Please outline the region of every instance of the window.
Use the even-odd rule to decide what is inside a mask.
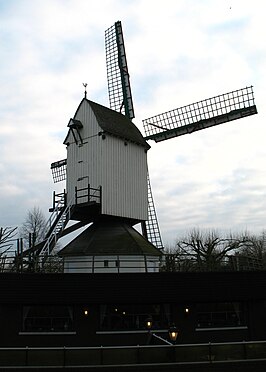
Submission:
[[[197,304],[196,308],[197,316],[197,328],[232,327],[238,327],[246,325],[245,318],[244,304],[237,302],[225,302],[221,303],[205,303]]]
[[[109,267],[109,263],[108,260],[104,260],[104,267],[107,268]]]
[[[73,311],[72,307],[68,306],[58,306],[45,305],[41,306],[23,306],[23,323],[22,330],[25,332],[69,332],[73,330]]]
[[[169,319],[169,305],[162,305],[158,304],[148,305],[143,304],[139,305],[122,305],[102,305],[100,311],[100,330],[137,330],[146,329],[146,322],[147,318],[152,318],[153,324],[153,329],[167,329],[170,322]]]

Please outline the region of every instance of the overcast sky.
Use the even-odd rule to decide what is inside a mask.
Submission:
[[[266,65],[265,26],[266,2],[259,0],[248,1],[244,0],[167,0],[163,1],[145,0],[103,0],[99,1],[79,0],[0,0],[0,172],[0,226],[18,226],[24,221],[27,211],[35,206],[40,207],[47,216],[52,203],[52,190],[63,191],[64,183],[54,184],[50,173],[50,163],[67,157],[63,143],[69,118],[73,116],[79,103],[83,97],[83,82],[87,83],[88,99],[108,106],[104,42],[104,31],[118,20],[122,22],[136,118],[134,122],[143,133],[142,119],[197,101],[251,85],[254,85],[255,99],[259,114],[236,121],[156,144],[150,140],[151,149],[148,155],[150,176],[163,240],[166,245],[173,244],[176,238],[193,227],[218,229],[223,231],[260,233],[266,226],[266,172],[265,117]]]

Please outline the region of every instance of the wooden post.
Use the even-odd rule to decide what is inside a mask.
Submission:
[[[21,256],[20,262],[21,264],[20,267],[21,265],[20,269],[22,273],[23,269],[23,240],[24,239],[20,238],[20,258]]]
[[[147,262],[147,258],[145,254],[144,256],[145,264],[145,272],[148,272]]]
[[[92,261],[92,273],[94,273],[94,266],[95,263],[94,259],[95,261],[95,257],[93,254]]]
[[[75,186],[75,203],[77,206],[77,186]]]
[[[147,228],[146,223],[144,220],[143,222],[141,222],[142,235],[148,240]]]
[[[20,239],[17,239],[17,253],[16,268],[17,273],[19,268],[20,253],[20,247],[19,242],[20,244]]]
[[[99,187],[100,191],[100,205],[102,202],[102,186]]]

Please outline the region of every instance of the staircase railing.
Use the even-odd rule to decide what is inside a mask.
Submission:
[[[58,201],[56,206],[53,211],[47,223],[47,227],[46,240],[44,245],[38,255],[44,255],[42,256],[50,255],[56,243],[59,238],[61,233],[68,222],[70,218],[71,212],[71,208],[73,204],[72,201],[66,204],[66,199],[64,194]]]
[[[75,188],[75,193],[71,201],[69,202],[66,201],[66,196],[65,192],[56,196],[60,196],[54,205],[52,213],[46,225],[45,229],[46,233],[45,238],[45,242],[43,246],[39,252],[39,255],[45,256],[50,255],[57,241],[60,237],[63,231],[71,216],[71,209],[74,204],[78,204],[78,199],[86,197],[88,202],[91,201],[95,201],[101,203],[101,186],[98,188],[93,188],[89,185],[85,188],[79,189]],[[79,191],[82,195],[77,196]]]
[[[60,194],[54,195],[54,200],[52,212],[44,227],[45,237],[45,239],[47,239],[57,222],[59,216],[65,208],[66,206],[66,194],[65,192]],[[55,203],[55,196],[59,197]]]

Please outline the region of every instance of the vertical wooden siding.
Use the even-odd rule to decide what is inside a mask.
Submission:
[[[134,143],[128,142],[125,144],[124,140],[108,134],[106,134],[105,139],[98,135],[101,129],[88,102],[84,101],[80,107],[75,117],[82,122],[83,126],[81,133],[83,144],[74,142],[71,133],[68,139],[70,143],[67,150],[67,186],[68,200],[74,199],[75,185],[79,188],[87,187],[88,183],[95,188],[102,186],[102,213],[104,214],[132,218],[142,220],[147,219],[147,208],[148,204],[147,195],[147,155],[143,147]]]

